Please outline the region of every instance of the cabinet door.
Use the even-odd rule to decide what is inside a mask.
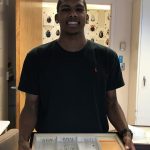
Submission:
[[[42,0],[16,0],[16,85],[18,85],[20,77],[20,72],[21,74],[22,67],[24,60],[25,57],[29,50],[38,45],[42,44]],[[18,128],[19,120],[20,112],[21,112],[24,105],[25,100],[25,96],[24,93],[17,91],[16,100],[16,118],[17,126]]]
[[[139,44],[140,42],[139,49],[139,72],[138,80],[137,99],[137,107],[136,124],[141,125],[150,125],[150,0],[142,0],[141,3],[141,22],[140,37]]]

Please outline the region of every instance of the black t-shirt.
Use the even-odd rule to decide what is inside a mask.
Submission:
[[[37,132],[46,133],[89,133],[108,132],[108,127],[106,105],[105,97],[106,91],[115,89],[120,87],[124,85],[117,54],[110,49],[92,42],[88,41],[84,48],[77,52],[69,52],[60,47],[56,40],[52,42],[41,46],[34,49],[27,54],[23,67],[19,85],[18,89],[27,93],[38,95],[39,97],[38,116],[36,128]]]

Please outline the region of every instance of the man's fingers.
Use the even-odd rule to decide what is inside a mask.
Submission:
[[[125,150],[135,150],[135,148],[131,138],[129,136],[125,136],[123,139],[124,144],[125,146]]]
[[[130,149],[129,146],[125,146],[125,149],[128,150]]]
[[[128,128],[124,128],[126,129],[121,130],[119,133],[122,140],[124,144],[125,150],[135,150],[135,149],[134,145],[132,141],[133,135],[132,131]]]

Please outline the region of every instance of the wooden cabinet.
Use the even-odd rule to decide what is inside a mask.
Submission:
[[[128,120],[130,124],[132,124],[148,126],[150,125],[150,116],[149,118],[150,110],[149,108],[150,104],[150,68],[149,70],[150,62],[150,50],[149,46],[150,42],[150,13],[150,1],[148,0],[134,0],[133,3],[133,9],[132,30],[132,34],[130,62],[130,72],[129,76],[130,80],[129,91]]]

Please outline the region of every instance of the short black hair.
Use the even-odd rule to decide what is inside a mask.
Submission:
[[[57,5],[57,13],[59,10],[59,8],[62,2],[60,1],[62,0],[58,0]],[[87,8],[86,1],[84,0],[83,1],[85,8],[86,12],[87,10]]]

